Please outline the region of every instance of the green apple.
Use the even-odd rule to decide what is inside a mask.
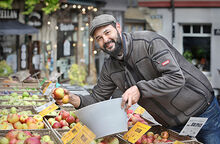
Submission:
[[[16,107],[11,107],[10,112],[10,113],[14,114],[18,112],[17,111]]]
[[[19,95],[15,92],[14,92],[10,94],[12,95],[10,96],[15,97]]]
[[[22,96],[25,97],[29,97],[29,93],[25,91],[26,92],[23,92]]]
[[[37,100],[35,99],[39,99],[38,95],[32,95],[32,99]]]
[[[51,139],[49,135],[43,135],[45,136],[41,137],[41,139],[43,142],[47,142],[51,141]]]
[[[9,144],[9,140],[5,137],[1,137],[0,140],[0,144]]]

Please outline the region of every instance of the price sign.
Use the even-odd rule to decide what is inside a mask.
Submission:
[[[82,129],[81,130],[74,139],[72,143],[70,144],[89,144],[95,139],[96,135],[89,129],[84,125]]]
[[[134,113],[138,114],[142,114],[146,111],[143,107],[139,106],[135,111]]]
[[[124,139],[130,141],[128,142],[134,143],[151,128],[151,126],[149,126],[140,122],[137,122],[123,137]]]
[[[59,107],[54,103],[53,103],[47,107],[40,112],[38,113],[43,117],[49,113],[57,109]]]
[[[56,84],[51,82],[52,81],[50,81],[47,86],[43,89],[43,94],[45,95],[49,95],[53,89],[54,89]]]
[[[207,120],[209,118],[195,117],[190,117],[190,118],[180,133],[180,135],[186,135],[190,136],[195,137],[198,133]]]
[[[64,135],[61,139],[63,142],[65,144],[67,143],[77,135],[82,128],[82,125],[79,123],[77,123],[73,128]]]

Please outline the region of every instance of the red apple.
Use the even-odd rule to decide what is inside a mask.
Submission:
[[[61,127],[65,126],[69,126],[69,125],[66,120],[61,120],[60,123]]]
[[[36,123],[37,121],[32,117],[28,117],[26,120],[27,125],[31,124],[32,123]]]
[[[28,129],[38,129],[38,127],[36,123],[29,123],[28,125]]]
[[[25,135],[29,135],[31,138],[32,135],[30,131],[25,131],[23,132],[27,134]]]
[[[44,127],[44,123],[42,121],[38,121],[36,124],[38,129],[43,129]]]
[[[137,144],[141,144],[142,142],[142,138],[140,138],[134,143]]]
[[[55,122],[52,126],[52,128],[61,128],[61,124],[59,122]]]
[[[7,119],[7,121],[11,123],[15,123],[15,122],[19,121],[19,115],[17,114],[8,114]]]
[[[54,97],[54,99],[60,100],[63,99],[63,98],[65,94],[65,93],[63,88],[55,88],[54,93],[53,91]]]
[[[148,138],[150,136],[154,136],[154,133],[152,131],[150,131],[148,132],[147,133]]]
[[[127,114],[132,114],[133,112],[133,110],[132,109],[128,109],[127,112]]]
[[[16,144],[17,143],[17,139],[15,138],[9,140],[9,144]]]
[[[67,123],[71,124],[71,123],[75,122],[75,118],[72,116],[68,116],[66,119]]]
[[[55,118],[49,118],[48,121],[50,124],[54,121],[56,121]]]
[[[41,144],[40,140],[36,137],[29,137],[31,138],[27,138],[24,143],[25,144]]]
[[[43,121],[43,117],[40,115],[38,114],[33,117],[36,121]]]
[[[55,117],[55,120],[59,122],[62,120],[62,116],[60,115],[59,115]]]
[[[36,133],[34,133],[33,132],[32,137],[37,137],[35,138],[41,139],[41,138],[40,134]]]
[[[16,139],[17,136],[19,132],[18,130],[10,130],[6,135],[5,137],[10,140],[12,139]]]
[[[75,123],[78,123],[80,121],[79,118],[76,118],[75,121]]]
[[[60,115],[63,117],[61,118],[65,120],[70,114],[68,113],[70,112],[64,111],[66,110],[61,110],[59,114]]]
[[[169,135],[168,131],[164,131],[162,132],[161,133],[161,137],[165,139],[168,139]]]
[[[19,122],[25,123],[28,117],[27,115],[21,115],[19,120],[21,121]]]

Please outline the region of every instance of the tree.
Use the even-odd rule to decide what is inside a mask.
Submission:
[[[0,8],[9,9],[13,8],[12,7],[13,0],[3,0],[1,1],[0,2]]]

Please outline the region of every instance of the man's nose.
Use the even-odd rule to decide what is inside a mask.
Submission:
[[[103,36],[103,39],[104,43],[108,42],[109,41],[107,36]]]

